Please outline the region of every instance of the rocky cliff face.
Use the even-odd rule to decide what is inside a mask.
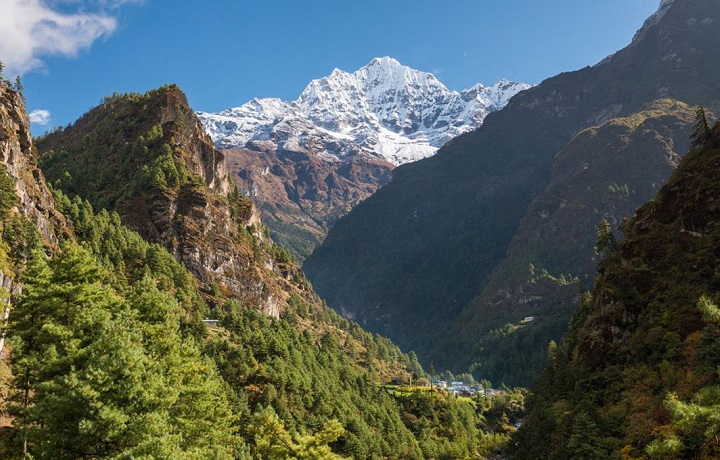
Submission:
[[[25,109],[22,95],[0,82],[0,164],[16,182],[16,192],[19,199],[18,212],[33,221],[43,240],[48,246],[53,247],[57,244],[59,233],[68,231],[68,224],[65,218],[56,211],[52,197],[47,189],[42,172],[38,169],[33,152],[33,147],[29,121]]]
[[[88,199],[95,207],[119,211],[124,223],[150,241],[162,244],[197,277],[207,289],[223,289],[246,306],[258,308],[274,316],[279,315],[289,294],[288,279],[298,275],[295,268],[278,262],[265,248],[273,246],[265,238],[261,221],[252,203],[237,193],[230,180],[224,155],[215,148],[187,103],[185,95],[175,86],[170,86],[142,95],[133,94],[108,98],[105,103],[87,113],[72,126],[38,141],[42,165],[51,181],[67,193]]]
[[[720,49],[717,26],[720,22],[720,4],[710,0],[690,0],[670,3],[656,22],[652,20],[632,44],[596,66],[559,75],[514,96],[505,109],[489,114],[480,130],[455,138],[431,158],[396,168],[393,181],[358,206],[345,218],[339,221],[323,243],[303,265],[315,288],[332,306],[364,324],[369,329],[387,334],[407,349],[413,348],[424,361],[452,368],[459,356],[465,363],[473,348],[440,345],[471,300],[483,291],[498,264],[503,261],[534,199],[550,186],[557,153],[582,130],[643,111],[659,98],[669,98],[689,104],[716,105],[720,98],[720,76],[713,67]],[[483,324],[516,323],[524,318],[498,305],[490,315],[478,315]],[[572,272],[581,274],[582,266]],[[484,331],[480,325],[473,333]],[[490,378],[502,380],[502,374]]]
[[[72,229],[68,220],[56,210],[54,201],[46,185],[44,177],[37,165],[30,133],[30,125],[24,105],[24,99],[21,93],[11,88],[0,78],[0,174],[7,175],[14,183],[14,205],[7,215],[3,215],[0,222],[0,367],[7,373],[7,356],[5,348],[6,327],[10,312],[10,301],[22,291],[17,278],[22,269],[37,234],[48,252],[58,249],[58,236],[72,234]],[[0,380],[0,405],[4,412],[7,393],[7,377],[3,376]],[[0,420],[0,425],[6,426],[8,420]],[[9,199],[4,194],[1,199]]]

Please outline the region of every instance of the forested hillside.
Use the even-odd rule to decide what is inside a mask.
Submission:
[[[572,320],[569,333],[560,345],[551,344],[549,361],[537,386],[530,412],[517,436],[513,459],[581,458],[585,459],[630,458],[676,459],[685,458],[718,458],[720,451],[718,440],[720,406],[720,324],[718,262],[720,239],[720,124],[710,130],[700,110],[694,148],[681,163],[677,171],[654,199],[639,209],[634,218],[621,225],[623,243],[617,244],[618,232],[608,226],[598,233],[597,248],[604,256],[594,291],[584,297],[581,307]]]
[[[460,400],[441,392],[397,393],[386,390],[384,383],[422,378],[425,373],[414,358],[404,354],[387,339],[368,333],[321,304],[300,272],[264,234],[262,223],[251,215],[252,204],[233,190],[223,173],[222,154],[205,146],[196,121],[178,88],[169,86],[145,95],[115,95],[72,127],[54,134],[56,151],[39,155],[55,186],[52,197],[37,166],[20,93],[0,84],[1,165],[0,170],[0,271],[11,309],[0,376],[2,403],[0,450],[1,458],[72,459],[90,458],[245,459],[372,459],[473,458],[505,443],[510,427],[501,434],[490,434],[492,420],[503,418],[504,405],[495,406],[486,423],[482,413],[492,408],[470,399]],[[37,227],[30,219],[57,224]],[[218,325],[205,325],[203,318],[217,319]]]

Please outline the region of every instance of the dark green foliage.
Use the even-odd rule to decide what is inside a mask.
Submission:
[[[682,162],[673,176],[653,200],[640,208],[633,219],[622,225],[624,239],[615,252],[607,254],[600,267],[599,276],[592,296],[587,295],[571,323],[567,338],[550,352],[548,363],[536,387],[524,425],[515,438],[513,459],[539,459],[562,458],[579,450],[587,458],[696,458],[713,458],[717,457],[718,409],[720,377],[717,372],[720,359],[717,320],[720,315],[715,303],[720,291],[716,270],[720,240],[720,216],[715,201],[720,191],[720,151],[714,142],[720,127],[716,125],[702,147],[693,150]]]
[[[77,197],[72,200],[58,190],[54,190],[58,210],[70,218],[74,225],[75,234],[80,242],[104,263],[109,272],[115,278],[114,282],[121,286],[127,284],[131,285],[149,275],[156,279],[160,289],[171,292],[182,307],[181,316],[183,326],[198,333],[202,330],[200,322],[208,310],[197,290],[197,282],[187,270],[181,265],[161,246],[148,243],[137,234],[123,226],[117,213],[103,210],[96,215],[90,203]]]
[[[567,447],[569,460],[604,460],[608,458],[607,450],[604,447],[601,435],[597,427],[587,414],[581,412],[575,416],[571,435],[568,441]]]
[[[508,323],[503,326],[488,331],[475,345],[471,353],[478,358],[470,368],[475,376],[496,378],[502,384],[513,386],[518,386],[534,380],[541,372],[547,357],[547,343],[548,337],[561,337],[567,327],[559,320],[557,311],[555,315],[548,314],[529,323],[523,324],[514,324]]]
[[[244,406],[241,426],[252,426],[253,413],[270,406],[291,434],[313,432],[337,419],[346,431],[335,444],[339,452],[359,458],[421,458],[417,441],[403,425],[392,397],[383,391],[377,377],[385,361],[407,360],[397,349],[384,339],[369,334],[352,325],[347,332],[353,339],[343,337],[344,333],[334,327],[324,326],[325,330],[300,330],[295,323],[313,318],[313,324],[321,325],[329,320],[339,325],[344,321],[331,312],[315,312],[307,305],[300,305],[301,299],[296,299],[298,309],[295,317],[284,320],[274,320],[256,311],[245,309],[231,302],[224,307],[223,322],[229,336],[214,336],[207,349],[217,363],[224,378],[236,391]],[[244,437],[252,444],[255,435],[253,431],[243,430]],[[362,349],[354,348],[361,343]]]
[[[697,148],[703,146],[711,137],[711,131],[706,112],[703,106],[699,106],[696,110],[696,119],[694,129],[691,137],[692,141],[691,148]]]
[[[483,393],[478,393],[475,398],[480,412],[485,420],[485,431],[488,431],[508,435],[516,431],[516,425],[525,417],[525,403],[529,393],[525,388],[518,388],[495,391],[495,394],[489,394],[488,390],[492,387],[491,383],[485,379],[481,383],[483,388]]]
[[[175,96],[176,87],[164,87],[143,95],[137,94],[116,95],[106,99],[101,107],[89,112],[64,132],[53,133],[37,140],[36,144],[41,154],[39,163],[49,183],[62,190],[71,197],[80,196],[90,201],[95,209],[117,210],[121,215],[149,212],[149,202],[167,193],[178,194],[183,185],[192,185],[193,181],[185,163],[182,150],[174,146],[172,129],[164,129],[159,123],[168,98]],[[86,126],[92,126],[91,132],[85,135],[80,132]],[[176,124],[182,123],[184,114],[178,113]]]
[[[32,250],[41,246],[41,240],[40,235],[35,225],[28,219],[18,214],[13,214],[3,223],[1,234],[3,243],[7,244],[6,257],[13,268],[6,274],[10,274],[14,272],[22,269]]]
[[[675,393],[670,393],[665,397],[664,405],[672,417],[670,425],[662,432],[662,436],[651,443],[646,449],[651,458],[663,459],[700,458],[716,458],[720,453],[720,385],[712,385],[701,389],[690,401],[681,401]],[[720,323],[720,309],[708,297],[702,296],[698,303],[698,307],[703,315],[703,319],[709,326],[705,331],[704,338],[713,343],[716,348],[720,346],[720,331],[716,328]],[[720,356],[715,356],[712,362],[716,365],[720,364]],[[716,369],[720,374],[720,366]]]
[[[13,206],[17,205],[18,198],[15,192],[15,182],[11,176],[9,175],[4,166],[0,166],[0,220],[5,220]]]
[[[424,458],[451,459],[469,458],[482,447],[483,435],[481,430],[480,421],[476,415],[474,407],[469,403],[447,395],[430,392],[417,391],[404,396],[396,397],[403,413],[403,421],[419,441]]]
[[[27,220],[17,215],[11,215],[11,210],[19,201],[15,189],[15,181],[6,170],[4,166],[0,166],[0,273],[7,275],[13,274],[27,256],[31,247],[38,242],[37,237],[37,231]]]
[[[234,439],[233,419],[223,386],[211,363],[202,359],[192,340],[181,338],[178,328],[178,306],[171,297],[158,291],[153,280],[148,278],[138,282],[133,290],[126,293],[118,292],[107,283],[112,280],[89,253],[73,243],[63,244],[62,252],[47,263],[42,252],[36,252],[23,282],[23,294],[13,310],[10,332],[14,344],[15,402],[11,407],[16,417],[15,425],[33,458],[64,459],[89,458],[131,458],[135,457],[193,459],[210,458],[232,458]]]
[[[18,75],[15,80],[15,82],[13,86],[13,89],[17,92],[22,93],[24,90],[24,86],[20,75]]]

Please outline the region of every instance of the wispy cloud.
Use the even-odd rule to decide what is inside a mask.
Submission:
[[[94,1],[66,0],[45,1],[39,0],[0,0],[0,59],[6,68],[5,75],[23,74],[29,71],[43,69],[44,64],[41,58],[56,55],[72,57],[82,50],[88,48],[99,38],[109,36],[116,28],[116,20],[111,11],[127,3],[141,3],[137,0],[98,0]]]
[[[36,109],[29,114],[29,119],[31,123],[43,126],[50,124],[51,120],[51,115],[48,110],[40,109]]]
[[[110,8],[118,8],[126,4],[140,4],[144,3],[144,0],[100,0],[99,2],[102,6]]]

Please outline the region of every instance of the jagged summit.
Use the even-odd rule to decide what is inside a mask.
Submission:
[[[365,66],[351,73],[336,68],[329,76],[311,81],[296,101],[286,102],[275,99],[254,99],[242,106],[214,114],[200,112],[199,117],[219,148],[243,148],[256,141],[271,142],[278,150],[299,151],[317,154],[330,161],[346,160],[359,154],[374,156],[397,165],[414,161],[430,156],[450,139],[479,127],[487,114],[504,106],[512,96],[531,86],[503,80],[491,87],[479,84],[461,92],[451,91],[432,74],[407,67],[391,57],[380,57],[372,60]]]

